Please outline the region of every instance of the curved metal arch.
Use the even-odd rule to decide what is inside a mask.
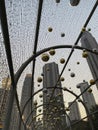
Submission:
[[[63,48],[61,49],[67,48],[71,48],[81,50],[85,49],[86,50],[90,52],[98,55],[98,53],[96,52],[94,52],[91,50],[83,47],[70,45],[57,45],[59,46],[54,46],[46,48],[38,52],[34,55],[33,55],[23,63],[16,73],[14,77],[15,77],[15,81],[16,87],[18,82],[18,81],[21,75],[21,74],[30,62],[36,58],[36,57],[45,52],[50,50],[51,49],[59,49]]]
[[[67,88],[65,89],[61,87],[62,88],[56,87],[55,88],[56,89],[61,89],[70,93],[76,97],[76,99],[78,99],[78,95],[75,94],[75,93],[68,89]],[[32,97],[30,97],[26,103],[26,104],[22,112],[22,115],[24,111],[26,106],[32,98],[33,96],[37,94],[37,93],[43,90],[43,88],[39,90],[36,92],[36,94],[34,93],[32,96]],[[80,101],[84,107],[87,113],[88,116],[89,113],[88,108],[86,106],[84,102],[80,99]],[[90,125],[92,129],[93,130],[93,124],[91,119],[89,117]],[[51,88],[49,89],[51,89],[55,87],[49,87],[47,89]]]
[[[77,98],[78,98],[78,95],[77,95],[73,92],[70,90],[66,88],[66,90],[64,88],[60,87],[47,87],[47,89],[54,89],[52,88],[59,89],[63,89],[61,90],[67,91],[73,95]],[[34,98],[34,96],[43,90],[45,88],[43,88],[39,90],[32,95],[32,97],[30,97],[26,103],[25,104],[23,108],[22,113],[22,115],[27,105],[32,98],[33,96]],[[83,105],[83,101],[81,99],[80,103],[81,102],[81,100]]]
[[[93,52],[92,50],[82,47],[78,46],[66,45],[57,45],[59,46],[54,46],[46,48],[38,52],[34,55],[31,56],[28,60],[24,62],[16,73],[15,76],[15,84],[17,85],[19,79],[21,75],[21,74],[30,62],[36,58],[36,57],[45,52],[50,50],[51,49],[59,49],[63,48],[61,49],[67,48],[71,48],[81,50],[85,49],[86,50],[92,53],[97,54],[98,54],[97,52]]]
[[[36,92],[28,99],[23,108],[21,113],[22,113],[23,116],[23,113],[27,105],[32,98],[33,97],[44,89],[43,87],[42,89],[40,89]],[[66,92],[67,91],[73,95],[77,98],[78,96],[70,90],[66,88]],[[52,88],[59,89],[63,89],[65,91],[62,87],[58,88],[60,87],[47,87],[47,89],[54,89]]]
[[[49,47],[37,52],[37,53],[33,55],[24,62],[18,70],[15,75],[15,83],[17,86],[17,83],[21,75],[21,74],[30,62],[43,53],[49,51],[51,49],[62,49],[66,48],[69,49],[70,48],[71,49],[72,48],[80,50],[83,50],[84,49],[90,52],[98,55],[98,52],[95,52],[89,49],[83,47],[70,45],[57,45],[59,46],[55,46]]]

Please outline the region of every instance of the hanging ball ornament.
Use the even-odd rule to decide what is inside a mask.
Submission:
[[[63,81],[65,80],[64,77],[61,77],[60,80]]]
[[[52,32],[53,30],[50,26],[48,29],[49,32]]]
[[[40,118],[37,119],[40,120]]]
[[[55,55],[55,50],[53,49],[52,48],[49,52],[49,53],[51,56]]]
[[[90,85],[94,85],[95,84],[95,80],[93,79],[90,80]]]
[[[66,108],[66,111],[69,111],[69,108]]]
[[[77,62],[77,65],[81,64],[79,63],[81,62]]]
[[[68,71],[71,71],[71,69],[68,69]]]
[[[95,48],[92,49],[93,52],[97,52],[97,49]]]
[[[46,53],[42,54],[42,58],[41,56],[42,61],[47,62],[49,59],[49,55]]]
[[[38,96],[41,98],[44,96],[41,94]]]
[[[64,64],[65,63],[65,59],[63,58],[61,58],[60,61],[61,64]]]
[[[86,30],[87,29],[83,27],[82,30],[82,32],[85,32]]]
[[[84,49],[83,48],[83,52],[86,52],[88,50]]]
[[[36,99],[34,102],[35,107],[37,104],[38,104]]]
[[[82,57],[84,58],[87,58],[88,56],[88,52],[86,51],[82,53]]]
[[[81,102],[81,99],[78,99],[78,102]]]
[[[91,93],[92,91],[91,87],[90,89],[89,87],[88,92]]]
[[[56,0],[56,3],[60,3],[60,0]]]
[[[79,4],[80,0],[70,0],[71,7],[72,6],[77,6]]]
[[[88,28],[89,33],[91,30],[91,28]]]
[[[37,111],[41,112],[43,110],[40,109]]]
[[[38,87],[40,87],[40,84],[38,84]]]
[[[42,82],[42,78],[40,77],[38,77],[37,81],[40,82]]]
[[[65,33],[61,33],[61,37],[65,37]]]
[[[63,90],[66,91],[68,89],[65,87],[63,87]]]
[[[43,72],[42,74],[41,72],[41,76],[44,76]]]
[[[75,73],[72,72],[70,75],[71,77],[75,77]]]

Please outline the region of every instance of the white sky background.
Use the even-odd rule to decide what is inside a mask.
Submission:
[[[55,3],[55,0],[44,0],[42,13],[40,29],[39,35],[38,46],[38,50],[44,49],[44,48],[56,45],[74,45],[75,42],[77,37],[89,14],[96,0],[81,0],[80,4],[76,7],[74,7],[70,6],[69,1],[70,0],[63,0],[58,4]],[[15,73],[21,65],[28,57],[32,55],[33,47],[34,43],[35,29],[38,4],[38,0],[6,0],[6,4],[7,12],[10,37],[14,67]],[[65,86],[71,89],[79,95],[80,91],[76,89],[76,85],[84,80],[89,81],[92,77],[85,59],[82,58],[82,52],[80,51],[76,51],[75,49],[75,51],[63,74],[63,76],[65,79],[63,86]],[[5,54],[3,43],[1,38],[0,39],[0,50],[2,54],[2,58],[0,60],[0,78],[2,81],[2,78],[7,76],[8,72],[6,65]],[[49,58],[51,59],[47,62],[54,62],[58,63],[60,71],[60,73],[64,65],[61,65],[59,61],[62,56],[66,60],[69,54],[70,50],[71,49],[64,49],[60,50],[57,50],[55,56]],[[91,32],[98,42],[98,10],[97,8],[87,28],[91,28]],[[45,63],[42,62],[40,57],[38,57],[36,61],[35,78],[35,90],[36,92],[39,88],[36,86],[38,85],[37,81],[37,77],[41,75],[42,71],[42,68]],[[20,98],[23,80],[25,76],[26,73],[31,73],[31,65],[29,65],[22,75],[19,82],[18,86],[18,90],[19,98]],[[65,102],[72,101],[73,97],[65,93],[64,96]],[[95,85],[93,88],[94,95],[96,98],[96,102],[98,97],[97,95],[98,91],[97,92]],[[75,72],[75,77],[71,79],[70,74],[71,72]],[[52,27],[54,31],[50,32],[48,32],[48,27]],[[65,37],[61,38],[61,33],[65,33]],[[77,61],[79,61],[81,65],[76,65]],[[70,72],[68,70],[70,67],[71,71]],[[38,97],[37,98],[39,101]],[[1,33],[0,36],[1,37]]]

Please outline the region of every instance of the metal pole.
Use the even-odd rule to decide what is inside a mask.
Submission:
[[[14,96],[13,87],[11,85],[11,89],[9,93],[9,100],[8,98],[9,101],[6,112],[6,116],[4,117],[6,117],[3,130],[9,130],[11,118],[12,109],[14,100]]]

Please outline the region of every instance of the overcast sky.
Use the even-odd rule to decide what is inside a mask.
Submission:
[[[81,0],[80,4],[76,7],[74,7],[70,6],[69,1],[70,0],[61,0],[60,4],[55,3],[55,0],[44,0],[40,27],[38,42],[38,46],[37,50],[40,50],[45,48],[48,47],[56,45],[74,45],[75,42],[77,37],[89,14],[96,0]],[[34,44],[35,31],[37,15],[38,1],[38,0],[6,0],[6,6],[8,21],[10,37],[12,52],[14,67],[14,71],[16,72],[24,61],[30,56],[32,55]],[[80,91],[76,89],[76,85],[84,80],[89,81],[92,77],[85,59],[82,58],[82,52],[77,50],[73,54],[63,74],[63,76],[65,79],[64,83],[62,83],[62,86],[65,86],[78,94],[80,93]],[[0,60],[0,74],[1,80],[9,74],[8,69],[6,66],[6,62],[5,58],[6,58],[2,39],[0,37],[0,45],[2,54],[2,58]],[[47,62],[54,62],[58,63],[59,67],[59,68],[60,73],[64,65],[61,65],[59,61],[62,56],[66,60],[69,54],[70,50],[71,49],[63,49],[61,50],[57,50],[55,56],[50,56],[50,60]],[[98,42],[98,10],[97,8],[90,22],[87,27],[88,28],[86,29],[91,28],[91,32]],[[46,63],[42,62],[40,55],[36,60],[35,79],[35,90],[36,92],[39,88],[38,89],[37,77],[41,75],[42,71],[42,67]],[[19,98],[20,98],[22,86],[24,78],[27,73],[31,73],[31,65],[29,65],[22,75],[19,82],[18,86],[18,90]],[[64,94],[64,99],[66,103],[73,100],[73,97],[67,94]],[[97,93],[95,85],[93,88],[94,95],[97,100]],[[71,72],[75,72],[75,77],[71,79],[70,74]],[[54,31],[50,32],[47,31],[50,26],[53,30]],[[61,33],[65,33],[65,37],[61,37]],[[77,63],[79,60],[80,64],[78,66]],[[68,70],[70,67],[71,71],[70,72]],[[79,45],[81,45],[80,43],[79,41]]]

